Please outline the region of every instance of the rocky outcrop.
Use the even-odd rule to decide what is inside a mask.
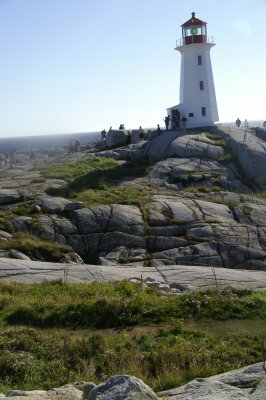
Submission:
[[[211,160],[203,157],[204,158],[168,158],[155,164],[151,174],[151,179],[154,184],[158,186],[163,186],[169,189],[177,190],[181,190],[194,187],[200,185],[207,188],[215,187],[219,187],[225,190],[246,193],[250,192],[250,189],[242,183],[238,172],[232,163],[227,165],[222,164],[215,160]]]
[[[121,375],[119,376],[114,376],[109,379],[103,383],[94,388],[89,394],[86,400],[150,400],[158,400],[158,398],[154,392],[146,385],[139,379],[132,376],[126,375]]]
[[[108,263],[104,265],[96,265],[70,262],[57,263],[6,258],[0,257],[0,280],[14,281],[28,284],[48,281],[61,280],[70,283],[80,283],[96,281],[105,282],[113,282],[126,280],[152,286],[169,293],[170,295],[203,287],[217,285],[229,285],[241,287],[247,287],[251,289],[266,289],[266,272],[264,271],[229,269],[231,268],[211,268],[200,266],[176,265],[164,265],[156,267],[133,265],[116,265]]]
[[[63,199],[45,197],[45,201],[39,201],[49,214],[36,213],[31,216],[18,216],[12,219],[13,227],[20,232],[27,232],[47,240],[69,245],[87,262],[104,264],[125,264],[158,266],[167,265],[197,265],[243,269],[257,269],[266,270],[266,201],[243,195],[225,193],[202,196],[198,195],[182,196],[158,195],[154,196],[152,201],[140,210],[137,206],[122,205],[118,204],[79,209],[80,205]]]
[[[106,143],[108,147],[112,147],[123,146],[129,143],[130,139],[130,132],[126,130],[118,129],[120,130],[109,130],[107,133]]]
[[[245,400],[252,399],[262,400],[265,396],[263,389],[265,386],[266,378],[262,363],[258,363],[241,369],[214,376],[207,378],[198,378],[181,387],[158,393],[159,398],[175,400],[187,400],[191,399],[196,400],[206,399],[211,400],[226,400],[241,399]]]
[[[250,129],[232,127],[220,128],[217,127],[212,129],[227,140],[233,155],[238,161],[241,167],[244,176],[249,180],[251,184],[255,185],[259,190],[266,190],[266,176],[264,172],[266,153],[266,146],[265,141],[256,135],[254,130]]]
[[[197,378],[183,386],[155,394],[141,379],[128,375],[121,375],[113,376],[97,386],[93,383],[79,382],[52,389],[47,391],[41,390],[26,391],[16,390],[11,390],[6,395],[1,395],[1,398],[14,397],[18,400],[22,400],[29,396],[31,400],[138,400],[217,400],[265,400],[265,395],[266,381],[264,369],[261,362],[241,369],[210,377],[211,378]]]

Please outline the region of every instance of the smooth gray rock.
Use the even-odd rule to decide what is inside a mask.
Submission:
[[[256,185],[262,190],[266,190],[266,176],[264,172],[265,167],[266,149],[264,140],[256,136],[252,129],[241,129],[231,126],[229,127],[219,127],[213,128],[213,132],[219,133],[222,137],[228,141],[233,156],[236,157],[241,166],[244,173],[251,184]]]
[[[250,399],[253,400],[265,400],[266,396],[266,378],[264,378],[259,384],[255,391],[251,394]]]
[[[64,386],[47,391],[38,390],[28,391],[23,391],[17,390],[9,391],[6,397],[14,397],[18,400],[25,400],[25,397],[29,397],[32,400],[63,400],[61,399],[68,400],[83,400],[83,391],[76,388],[75,385],[69,384]]]
[[[48,281],[64,279],[67,270],[67,282],[72,283],[97,281],[106,282],[112,282],[131,279],[133,277],[144,280],[149,278],[159,282],[169,284],[172,288],[176,288],[182,290],[189,290],[192,288],[203,287],[213,285],[236,285],[239,287],[266,289],[266,271],[244,270],[224,268],[218,268],[198,266],[178,265],[159,265],[152,267],[137,265],[100,265],[78,264],[58,263],[35,261],[18,260],[0,257],[0,280],[12,280],[24,283],[40,283],[45,280]]]
[[[71,213],[70,217],[72,221],[76,226],[80,234],[84,235],[85,234],[99,233],[106,230],[107,223],[108,223],[111,216],[111,210],[112,212],[111,206],[100,206],[98,207],[94,207],[89,209],[85,208],[80,210],[74,211]]]
[[[246,400],[250,399],[249,395],[244,392],[240,389],[236,387],[230,386],[218,381],[212,381],[202,378],[198,378],[200,379],[195,379],[186,385],[180,388],[175,390],[175,395],[164,398],[169,398],[172,400]]]
[[[263,370],[262,363],[258,363],[240,369],[209,377],[210,378],[198,378],[183,386],[158,393],[159,398],[175,400],[202,400],[206,399],[211,400],[252,399],[257,400],[265,400],[265,373]]]
[[[75,202],[72,202],[65,204],[64,209],[65,212],[69,212],[82,208],[84,203],[79,201]]]
[[[31,260],[30,257],[27,256],[21,252],[15,249],[10,249],[9,251],[10,257],[17,259],[24,260]]]
[[[184,134],[184,132],[178,131],[172,131],[170,132],[164,132],[160,135],[149,141],[146,151],[146,156],[152,160],[156,161],[167,158],[176,157],[188,158],[189,157],[203,157],[215,160],[218,160],[219,157],[223,155],[223,147],[213,145],[213,142],[209,139],[203,134]]]
[[[7,189],[0,189],[0,205],[6,205],[14,203],[18,203],[20,199],[20,195],[17,190]]]
[[[129,143],[130,137],[130,132],[126,130],[109,130],[107,133],[106,143],[108,147],[116,147],[123,146]]]
[[[8,239],[12,238],[12,234],[9,233],[5,231],[1,230],[0,231],[0,237],[3,238]]]
[[[38,203],[42,208],[44,211],[50,214],[54,214],[59,213],[63,211],[67,205],[71,203],[70,201],[63,198],[58,197],[44,196],[40,196],[38,199]]]
[[[143,382],[139,379],[135,377],[127,375],[120,375],[112,377],[92,390],[86,400],[158,400],[158,398],[154,392]]]

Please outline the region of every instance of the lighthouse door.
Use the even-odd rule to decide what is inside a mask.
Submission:
[[[172,110],[172,128],[175,129],[179,128],[180,120],[180,114],[179,110]]]

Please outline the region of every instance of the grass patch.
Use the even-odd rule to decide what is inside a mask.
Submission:
[[[69,182],[78,177],[83,176],[96,171],[110,171],[113,169],[117,168],[118,164],[114,159],[108,158],[95,158],[91,160],[85,160],[87,161],[80,160],[74,163],[59,163],[55,165],[51,166],[42,172],[42,175],[46,178],[63,179]]]
[[[265,339],[265,333],[261,322],[261,330],[254,331],[255,324],[266,320],[266,297],[264,292],[230,288],[205,289],[179,296],[162,296],[153,288],[142,289],[140,285],[127,282],[119,282],[113,285],[101,283],[71,285],[59,281],[41,284],[25,285],[14,283],[0,283],[0,388],[1,392],[16,388],[27,390],[46,389],[79,380],[101,382],[113,374],[132,374],[142,379],[155,390],[162,390],[183,384],[196,377],[212,375],[260,361],[262,344]],[[246,324],[245,332],[240,328],[240,324]],[[211,322],[214,317],[218,322]]]
[[[204,185],[199,183],[192,186],[188,186],[187,188],[183,188],[181,192],[198,193],[206,193],[219,192],[221,191],[221,187],[217,185],[209,186]]]
[[[213,141],[213,145],[219,146],[223,148],[224,152],[224,154],[219,157],[218,161],[223,164],[227,164],[234,161],[232,155],[230,147],[228,141],[222,138],[222,136],[216,133],[204,132],[204,135],[208,138]]]
[[[261,199],[266,200],[266,192],[264,191],[260,192],[256,192],[248,195],[250,196]]]
[[[42,240],[34,236],[27,233],[15,233],[12,239],[5,241],[0,242],[0,249],[5,250],[15,249],[22,252],[26,255],[33,259],[55,262],[60,261],[64,254],[73,251],[71,247],[54,242],[50,242]]]
[[[232,211],[234,210],[234,209],[238,204],[238,202],[232,199],[226,199],[219,198],[215,199],[211,199],[212,202],[225,205],[226,206]]]
[[[144,204],[150,200],[150,191],[145,187],[141,188],[137,188],[127,185],[123,185],[123,181],[129,181],[133,178],[147,176],[152,166],[145,160],[140,160],[123,165],[119,165],[114,159],[97,158],[89,161],[79,162],[65,166],[54,167],[46,172],[46,177],[62,178],[70,180],[66,186],[58,189],[50,188],[46,192],[51,195],[62,196],[70,199],[82,201],[88,206],[92,206],[100,204],[111,204],[115,203],[126,204]],[[64,176],[62,176],[65,167],[67,171]]]
[[[213,141],[213,145],[219,146],[225,148],[227,147],[227,142],[218,134],[208,132],[204,132],[204,135],[208,138]]]
[[[11,211],[6,211],[0,210],[0,222],[1,230],[4,230],[10,233],[14,233],[15,231],[12,222],[12,218],[14,218],[17,216],[29,216],[31,213],[31,204],[26,202],[24,203],[22,202],[15,208]]]
[[[148,190],[144,188],[136,188],[125,185],[112,186],[108,185],[103,185],[103,187],[98,189],[90,189],[77,193],[70,198],[74,201],[82,201],[86,207],[90,207],[95,206],[101,204],[118,204],[137,205],[139,206],[144,205],[151,201],[151,197],[153,192],[152,190]]]

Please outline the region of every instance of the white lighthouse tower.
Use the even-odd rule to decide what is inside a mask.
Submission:
[[[208,39],[207,34],[207,24],[195,17],[194,11],[191,18],[182,25],[182,37],[179,43],[175,49],[181,53],[180,99],[179,105],[166,109],[171,121],[172,128],[177,128],[182,126],[182,118],[188,120],[184,123],[189,127],[199,127],[212,125],[219,119],[218,114],[211,62],[210,55],[211,48],[215,45],[212,40]]]

